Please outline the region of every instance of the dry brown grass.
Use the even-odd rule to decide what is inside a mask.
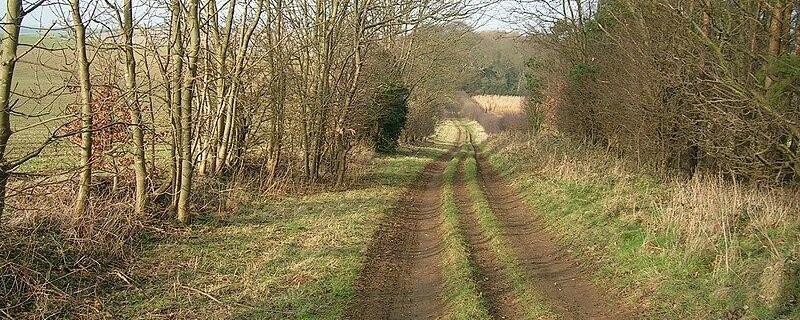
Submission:
[[[525,98],[521,97],[501,96],[478,96],[470,97],[467,93],[461,92],[456,95],[456,100],[461,107],[461,112],[462,116],[476,121],[489,133],[496,133],[508,130],[524,130],[527,126],[527,116],[524,107]]]
[[[525,97],[515,96],[482,95],[478,95],[472,97],[482,108],[485,112],[494,114],[501,117],[506,116],[524,114],[525,102]]]
[[[102,309],[100,294],[110,287],[123,283],[128,278],[120,271],[136,250],[135,244],[139,241],[148,227],[148,219],[135,217],[131,206],[117,198],[96,196],[88,213],[80,216],[74,216],[72,207],[74,193],[68,184],[63,185],[33,188],[26,193],[13,198],[12,205],[16,207],[4,220],[0,227],[0,297],[0,314],[16,319],[71,318],[96,317]]]
[[[580,247],[593,260],[606,261],[617,283],[639,284],[621,288],[624,296],[650,300],[645,303],[640,300],[634,303],[655,305],[654,309],[670,310],[674,305],[661,304],[661,300],[683,299],[676,302],[684,305],[684,310],[668,313],[676,317],[713,318],[725,312],[751,316],[755,306],[763,305],[776,317],[797,314],[798,285],[800,278],[797,257],[800,251],[800,191],[796,188],[778,188],[739,183],[708,173],[695,175],[691,180],[654,177],[632,160],[617,157],[602,149],[581,146],[551,131],[534,137],[512,134],[502,134],[488,142],[487,148],[494,151],[493,162],[511,177],[526,197],[546,215],[553,227],[563,233],[566,241]],[[619,245],[642,236],[642,243],[634,242],[635,246]],[[702,286],[686,285],[703,282]],[[711,308],[701,304],[714,304]]]
[[[800,194],[798,190],[786,189],[768,189],[740,184],[709,175],[698,175],[687,182],[671,182],[673,191],[668,202],[662,205],[663,214],[659,222],[661,228],[673,227],[685,238],[686,252],[700,252],[714,248],[719,243],[728,244],[738,233],[765,234],[769,230],[785,230],[796,225],[800,208]],[[720,252],[726,262],[736,254],[736,249],[726,245],[726,252]]]

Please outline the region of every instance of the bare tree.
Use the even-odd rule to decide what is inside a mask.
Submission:
[[[77,214],[82,214],[86,212],[89,202],[92,173],[92,136],[93,132],[92,123],[92,98],[89,63],[87,56],[86,31],[81,12],[80,0],[71,0],[70,4],[72,16],[72,28],[75,33],[78,78],[80,85],[81,143],[80,178],[75,210]]]

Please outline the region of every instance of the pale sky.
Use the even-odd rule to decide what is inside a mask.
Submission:
[[[504,14],[503,3],[501,3],[490,7],[485,11],[479,14],[474,17],[477,28],[480,31],[499,30],[504,31],[508,31],[512,28],[504,21]],[[62,15],[54,12],[55,7],[52,6],[48,7],[41,7],[29,14],[25,19],[23,33],[35,33],[38,29],[47,28],[56,21]],[[6,12],[6,1],[0,1],[0,16],[4,17]],[[23,4],[24,8],[27,5]]]

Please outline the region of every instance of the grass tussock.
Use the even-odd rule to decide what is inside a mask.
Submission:
[[[630,161],[609,155],[605,151],[582,146],[554,133],[545,133],[535,136],[507,133],[487,142],[483,147],[492,151],[490,159],[519,189],[526,200],[544,217],[544,221],[587,261],[595,261],[597,281],[615,290],[620,297],[631,297],[629,303],[640,306],[645,317],[670,318],[750,318],[773,319],[800,317],[798,298],[800,287],[799,261],[800,249],[800,194],[797,189],[768,188],[738,183],[708,174],[697,174],[690,180],[657,178]]]

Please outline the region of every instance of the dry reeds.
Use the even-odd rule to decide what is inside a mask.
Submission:
[[[512,130],[525,129],[527,125],[527,116],[525,110],[525,98],[521,97],[503,96],[479,96],[471,97],[462,91],[456,95],[456,99],[461,106],[461,112],[463,116],[476,121],[484,128],[487,133],[497,133],[508,130]]]

